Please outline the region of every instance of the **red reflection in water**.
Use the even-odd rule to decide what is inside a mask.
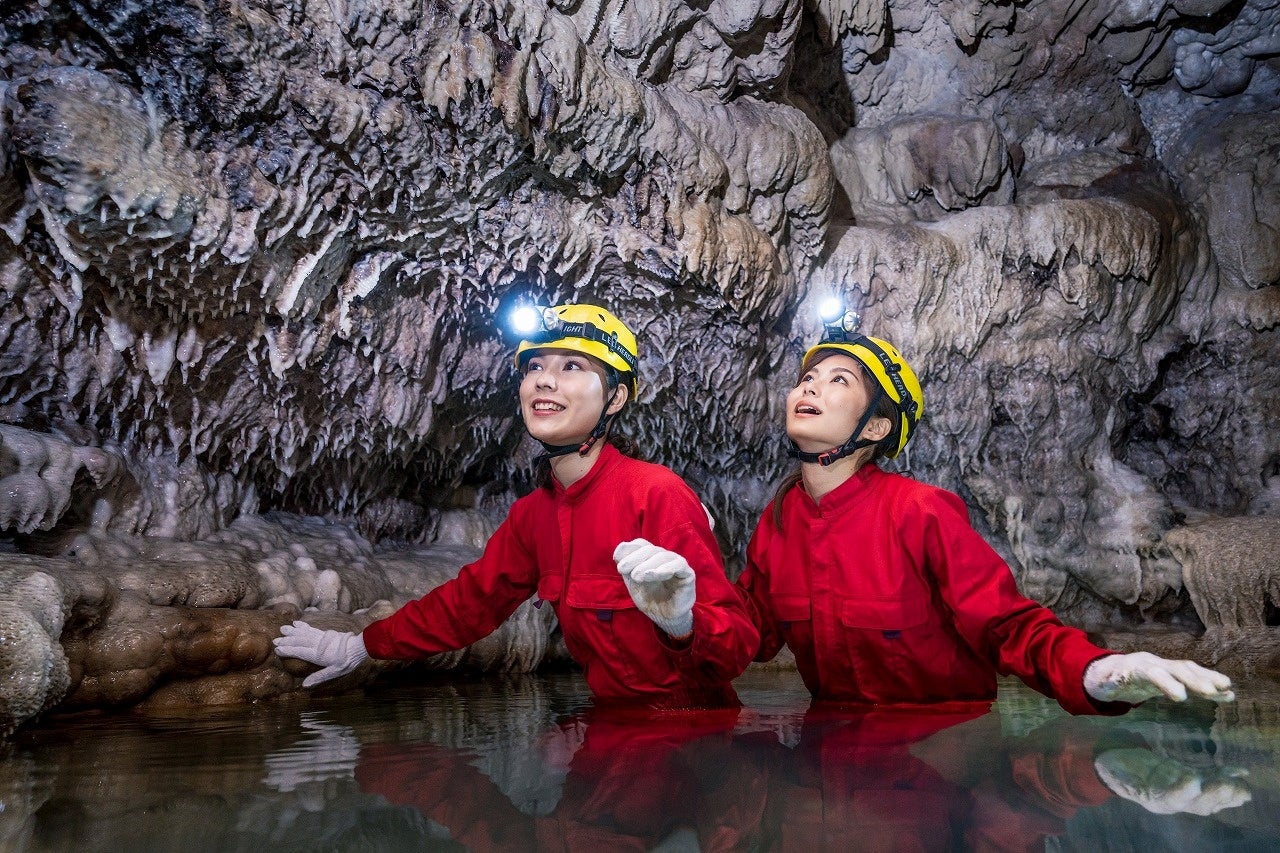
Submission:
[[[1064,832],[1064,822],[1079,806],[1099,804],[1111,796],[1093,767],[1099,728],[1065,719],[1046,736],[1003,739],[998,718],[985,703],[958,703],[924,708],[872,709],[816,704],[804,715],[796,744],[784,744],[751,710],[661,711],[597,707],[552,727],[541,739],[542,760],[566,769],[563,793],[551,814],[536,817],[517,809],[476,765],[477,753],[424,743],[371,745],[362,749],[355,776],[363,790],[419,811],[472,850],[582,849],[646,850],[663,843],[707,850],[768,849],[812,851],[830,849],[921,850],[1043,848],[1045,838]]]

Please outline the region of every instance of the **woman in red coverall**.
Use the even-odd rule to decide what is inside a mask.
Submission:
[[[805,354],[798,383],[786,399],[786,429],[801,470],[785,480],[762,516],[747,550],[747,567],[737,583],[751,607],[762,638],[756,660],[771,660],[785,642],[793,651],[805,685],[817,699],[869,703],[915,703],[995,699],[997,674],[1014,674],[1073,713],[1121,713],[1131,704],[1161,694],[1183,701],[1189,692],[1219,701],[1233,699],[1229,678],[1188,661],[1168,661],[1147,653],[1115,654],[1092,644],[1081,631],[1063,625],[1052,612],[1018,593],[1011,570],[969,524],[966,506],[957,495],[878,468],[879,456],[895,457],[908,442],[924,408],[920,384],[900,353],[889,343],[857,333],[857,314],[832,310],[824,339]]]
[[[325,667],[303,680],[306,687],[351,671],[368,656],[384,659],[415,659],[466,646],[493,632],[521,603],[535,594],[555,609],[566,645],[596,697],[670,708],[737,703],[730,682],[744,669],[758,645],[758,635],[744,606],[727,579],[707,515],[695,493],[669,469],[622,455],[610,440],[611,424],[637,391],[637,344],[633,333],[611,313],[594,305],[576,304],[538,311],[527,307],[513,317],[523,335],[514,360],[522,374],[518,400],[527,431],[544,446],[551,470],[545,484],[515,503],[477,561],[461,568],[458,576],[357,634],[319,630],[299,621],[284,627],[275,642],[278,655],[301,658]]]

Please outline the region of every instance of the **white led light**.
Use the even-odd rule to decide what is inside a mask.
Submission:
[[[832,323],[841,318],[844,313],[845,309],[843,301],[836,297],[828,297],[821,302],[819,306],[819,314],[822,320],[826,323]]]
[[[530,334],[538,328],[540,316],[538,310],[532,306],[524,305],[514,310],[511,315],[510,322],[512,328],[517,334],[524,335]]]

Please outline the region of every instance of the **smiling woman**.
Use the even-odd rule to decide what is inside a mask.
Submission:
[[[519,309],[512,323],[529,335],[518,347],[514,364],[524,373],[519,393],[522,414],[528,431],[545,449],[543,461],[552,461],[556,479],[566,487],[584,476],[596,457],[590,452],[598,440],[610,438],[615,418],[635,395],[638,388],[638,347],[632,332],[609,312],[591,305],[569,305],[539,313],[527,307]],[[541,484],[550,485],[551,475],[549,471]]]
[[[549,485],[553,477],[562,484],[570,485],[588,472],[596,457],[589,452],[584,454],[577,451],[602,437],[615,446],[631,449],[630,441],[610,434],[613,421],[629,401],[631,390],[618,381],[618,372],[592,358],[572,350],[541,349],[524,362],[519,394],[522,416],[529,434],[542,445],[545,451],[539,462],[550,463],[539,476],[540,485]]]
[[[550,473],[540,488],[516,502],[478,560],[462,568],[457,577],[358,634],[320,630],[297,621],[274,642],[279,655],[301,658],[325,667],[303,680],[306,687],[350,672],[367,658],[415,659],[466,646],[492,633],[521,603],[535,594],[554,608],[569,652],[583,667],[586,681],[598,698],[668,707],[737,704],[730,681],[742,672],[759,644],[759,635],[728,580],[706,515],[695,493],[669,469],[622,455],[610,441],[612,425],[638,389],[636,340],[631,331],[610,312],[593,305],[564,305],[529,315],[514,361],[522,373],[519,391],[520,409],[530,435],[543,446]]]
[[[530,435],[541,442],[554,445],[570,445],[575,438],[589,435],[601,418],[617,414],[627,402],[628,390],[614,383],[612,389],[606,389],[607,377],[606,369],[585,356],[556,350],[545,350],[527,360],[520,388],[520,396],[522,413]],[[602,401],[604,405],[602,415],[595,413]]]

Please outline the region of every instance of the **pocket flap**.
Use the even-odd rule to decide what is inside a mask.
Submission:
[[[569,583],[566,595],[566,602],[570,607],[600,610],[617,610],[634,609],[636,606],[620,575],[611,576],[577,576]]]
[[[537,595],[538,599],[547,601],[556,602],[560,600],[563,584],[563,576],[559,574],[544,574],[539,578],[537,588]]]
[[[772,600],[772,606],[774,614],[776,620],[782,622],[811,620],[811,605],[810,600],[807,596],[773,595]]]
[[[841,623],[848,627],[883,629],[896,629],[914,627],[927,621],[929,617],[928,601],[923,598],[865,598],[844,600],[841,609]]]

